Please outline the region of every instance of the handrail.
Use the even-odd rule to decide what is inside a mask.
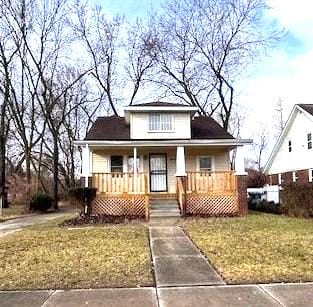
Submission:
[[[185,214],[185,193],[186,193],[183,181],[184,179],[181,177],[177,177],[177,196],[180,209],[182,216],[186,215]]]

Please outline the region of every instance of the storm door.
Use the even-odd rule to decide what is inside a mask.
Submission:
[[[150,163],[150,191],[153,192],[166,192],[167,190],[167,163],[166,154],[150,154],[149,165]]]

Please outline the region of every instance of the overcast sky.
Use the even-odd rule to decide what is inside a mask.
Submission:
[[[267,16],[269,27],[273,22],[285,28],[288,34],[276,48],[268,50],[267,56],[250,68],[249,76],[242,79],[237,87],[237,93],[240,93],[239,100],[242,106],[242,109],[245,114],[245,124],[242,130],[242,137],[247,138],[255,137],[256,132],[264,126],[270,131],[272,131],[270,146],[272,147],[275,142],[273,130],[273,119],[275,107],[279,98],[283,102],[286,120],[294,104],[299,103],[313,103],[313,86],[312,82],[313,60],[313,1],[305,0],[267,0],[268,4],[271,8]],[[151,8],[157,9],[163,0],[93,0],[100,2],[110,15],[123,14],[128,18],[139,17],[144,17]]]

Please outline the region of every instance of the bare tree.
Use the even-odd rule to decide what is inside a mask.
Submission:
[[[150,72],[154,71],[156,63],[158,53],[157,40],[156,34],[154,33],[153,29],[138,20],[129,26],[129,28],[127,36],[127,40],[125,46],[127,53],[127,62],[125,66],[126,71],[130,80],[132,84],[132,88],[131,93],[129,99],[129,105],[133,104],[136,96],[141,86],[144,86],[145,82],[148,82],[151,77]]]
[[[279,137],[283,130],[285,125],[284,114],[284,109],[283,102],[282,98],[279,98],[275,107],[275,113],[274,117],[275,127],[274,127],[277,132],[276,133],[277,137]]]
[[[90,7],[77,1],[75,8],[75,19],[69,21],[74,29],[77,36],[85,44],[85,50],[90,60],[89,64],[92,68],[91,74],[95,80],[100,92],[100,97],[105,99],[109,106],[110,111],[115,115],[118,115],[117,106],[119,98],[118,90],[124,86],[117,77],[118,75],[117,67],[118,61],[118,48],[120,45],[120,29],[123,21],[123,17],[117,16],[111,19],[105,16],[100,6],[94,7]]]
[[[245,70],[257,57],[266,45],[276,39],[273,33],[265,33],[260,25],[263,10],[267,8],[264,0],[179,0],[173,0],[166,3],[164,9],[160,15],[157,24],[161,38],[159,63],[166,78],[162,80],[165,87],[175,95],[189,104],[199,106],[201,115],[216,115],[226,131],[229,127],[229,123],[235,103],[235,82]]]
[[[263,169],[263,157],[268,145],[268,141],[269,137],[268,134],[264,128],[258,132],[255,137],[254,140],[253,148],[256,159],[255,161],[257,168],[257,169],[260,173]]]

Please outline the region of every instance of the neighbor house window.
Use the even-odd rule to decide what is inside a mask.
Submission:
[[[307,145],[308,149],[312,149],[312,135],[313,134],[309,133],[307,135]]]
[[[288,151],[291,152],[292,150],[292,143],[290,139],[288,142]]]
[[[309,169],[308,172],[309,170],[309,182],[313,182],[313,169]]]
[[[111,156],[111,172],[115,173],[119,172],[123,172],[123,156]]]
[[[172,131],[173,129],[173,115],[171,114],[162,114],[157,113],[153,114],[149,114],[149,131]]]
[[[199,158],[199,169],[201,172],[212,171],[212,158],[209,156],[202,156],[200,157]]]

